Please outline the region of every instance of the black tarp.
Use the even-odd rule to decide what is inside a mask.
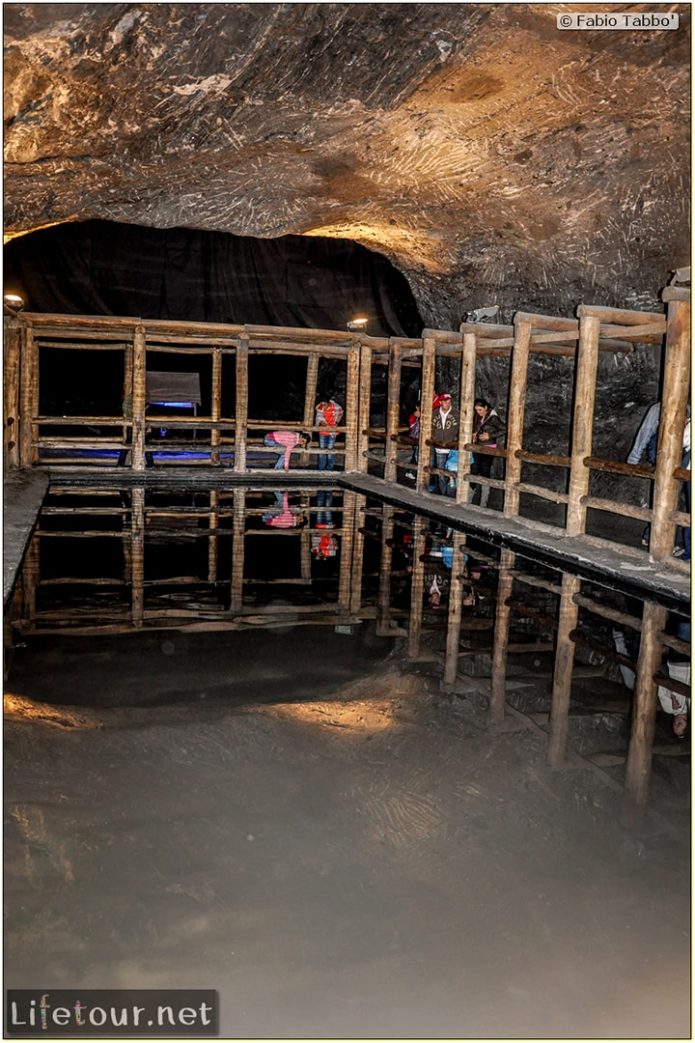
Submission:
[[[25,298],[27,311],[79,314],[125,315],[147,318],[341,329],[357,314],[369,317],[368,332],[373,335],[419,335],[423,324],[406,279],[382,256],[348,240],[293,236],[264,240],[190,229],[157,229],[99,221],[54,226],[11,241],[5,249],[5,292],[18,292]]]

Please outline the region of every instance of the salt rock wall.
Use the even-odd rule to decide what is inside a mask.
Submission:
[[[517,308],[567,315],[582,301],[647,309],[655,307],[670,269],[688,263],[690,7],[676,3],[660,7],[680,14],[676,31],[558,31],[557,15],[587,8],[577,4],[125,4],[5,4],[5,221],[10,237],[59,222],[97,218],[163,228],[190,227],[267,238],[290,233],[352,239],[387,256],[408,279],[426,324],[451,329],[473,308],[497,303],[507,321]],[[658,353],[642,347],[633,357],[602,362],[596,449],[622,455],[658,380]],[[561,361],[532,380],[527,408],[533,443],[560,448],[564,438],[558,417],[569,409],[568,385]],[[493,361],[481,369],[481,391],[497,399],[506,374]],[[645,12],[655,4],[612,5],[613,11]]]
[[[544,4],[9,4],[5,5],[5,226],[10,236],[58,222],[98,218],[159,227],[194,227],[269,238],[289,233],[350,238],[387,255],[409,280],[427,323],[455,327],[466,310],[498,302],[507,315],[520,306],[569,314],[580,299],[649,307],[673,266],[687,263],[689,7],[677,5],[682,27],[675,31],[558,31],[555,17],[580,5]],[[617,9],[647,11],[650,4],[630,4]]]

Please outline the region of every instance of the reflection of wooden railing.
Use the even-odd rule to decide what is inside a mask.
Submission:
[[[502,549],[497,560],[472,552],[493,567],[498,576],[492,646],[478,646],[478,654],[490,653],[489,718],[491,725],[501,728],[509,711],[507,704],[508,654],[536,654],[540,651],[554,651],[551,706],[548,726],[548,763],[556,769],[567,764],[570,757],[567,746],[572,684],[576,669],[575,652],[577,644],[599,654],[604,661],[628,666],[635,674],[631,733],[626,758],[626,799],[629,809],[646,804],[655,726],[657,685],[681,694],[689,694],[688,688],[659,670],[663,652],[671,648],[689,657],[691,644],[665,632],[668,609],[653,602],[644,602],[641,618],[581,593],[582,580],[569,572],[552,581],[521,570],[516,553]],[[438,651],[429,644],[425,658],[441,662],[443,684],[455,687],[460,679],[462,619],[462,556],[466,549],[466,535],[456,532],[451,535],[453,554],[450,593],[446,616],[433,626],[445,635],[443,648]],[[411,660],[423,659],[422,637],[425,612],[426,523],[417,517],[412,526],[415,547],[409,620],[407,654]],[[618,653],[596,638],[588,627],[578,627],[580,609],[590,617],[606,620],[624,631],[627,627],[639,635],[639,651],[634,661]],[[555,612],[540,611],[514,594],[515,583],[540,590],[555,599]],[[534,619],[540,639],[510,643],[510,631],[515,614]],[[386,514],[385,533],[391,532],[390,514]],[[463,624],[469,629],[476,620],[468,618]]]
[[[295,623],[344,625],[376,616],[376,606],[362,589],[362,542],[358,530],[363,521],[356,495],[348,491],[333,490],[330,507],[312,502],[317,489],[293,488],[291,495],[300,499],[292,508],[306,525],[289,529],[255,527],[260,517],[274,506],[268,502],[273,490],[255,491],[249,488],[189,490],[208,502],[191,506],[153,502],[144,486],[95,490],[71,485],[52,487],[25,559],[22,578],[22,608],[14,624],[21,632],[88,634],[119,633],[140,629],[235,630],[250,626],[271,625],[290,613]],[[114,576],[63,575],[47,577],[42,570],[42,548],[47,540],[79,539],[81,555],[89,555],[89,540],[115,540],[121,549],[122,573]],[[196,574],[146,579],[146,567],[153,540],[171,539],[175,548],[184,540],[207,541],[206,567]],[[299,574],[261,578],[248,575],[249,539],[293,541],[299,547]],[[169,607],[152,600],[156,593],[190,587],[205,591],[221,604]],[[329,533],[337,542],[337,574],[326,576],[323,564],[312,562],[311,539]],[[317,587],[322,594],[320,604],[275,605],[272,587]],[[43,590],[81,588],[85,594],[77,608],[66,603],[53,610],[40,605]],[[316,514],[330,510],[337,523],[330,530],[316,525]],[[110,589],[120,591],[117,604],[100,608],[99,597]],[[268,590],[268,606],[249,602],[249,590]],[[59,501],[65,496],[85,502],[62,506]],[[222,578],[224,555],[229,559]]]

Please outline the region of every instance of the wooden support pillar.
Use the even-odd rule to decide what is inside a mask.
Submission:
[[[309,585],[312,579],[311,534],[310,529],[315,522],[312,522],[312,515],[308,512],[307,517],[309,520],[307,525],[300,532],[300,575],[303,582]],[[303,509],[311,507],[311,498],[302,496],[300,502]]]
[[[33,445],[35,430],[34,418],[37,414],[39,394],[39,366],[38,351],[35,343],[33,327],[26,320],[23,324],[23,332],[21,348],[21,367],[20,386],[21,406],[20,429],[20,466],[31,467],[38,457],[38,448]]]
[[[232,554],[231,577],[230,612],[236,614],[241,612],[243,604],[243,588],[245,541],[245,527],[246,517],[245,510],[246,490],[242,488],[235,488],[233,496],[233,519],[231,549]]]
[[[445,663],[443,680],[446,685],[454,685],[457,677],[464,588],[463,571],[464,566],[463,551],[466,540],[465,534],[456,531],[453,536],[453,551],[447,624]]]
[[[355,467],[357,471],[366,473],[368,469],[368,462],[366,458],[369,442],[369,436],[365,433],[370,426],[371,400],[372,349],[369,344],[362,342],[360,346],[359,365],[359,389],[358,412],[357,445]]]
[[[671,300],[668,304],[668,318],[666,334],[661,414],[659,430],[653,494],[653,511],[649,551],[651,560],[655,562],[668,560],[672,554],[675,536],[675,524],[670,515],[677,509],[680,484],[673,476],[674,469],[681,465],[683,432],[686,419],[686,408],[690,390],[690,300]],[[663,292],[666,299],[668,290]]]
[[[245,327],[243,337],[239,339],[236,350],[236,386],[234,472],[243,473],[247,470],[246,459],[248,408],[248,385],[249,357],[248,348],[249,342],[247,329]]]
[[[407,648],[406,654],[408,659],[415,659],[419,656],[424,606],[423,602],[424,594],[425,563],[422,559],[425,553],[426,545],[426,522],[424,518],[416,515],[413,526],[413,532],[414,538],[410,614],[409,618]],[[431,406],[431,397],[428,404]]]
[[[507,424],[507,455],[505,477],[504,504],[504,515],[508,517],[518,516],[520,496],[517,486],[521,478],[522,460],[516,456],[516,452],[523,449],[525,405],[528,377],[529,352],[532,330],[530,321],[516,317],[514,323],[514,342],[512,352]]]
[[[360,385],[360,342],[357,337],[353,337],[351,346],[348,351],[347,360],[346,387],[346,398],[344,423],[346,427],[344,467],[344,471],[355,471],[358,466],[358,432]]]
[[[22,326],[17,318],[4,318],[4,349],[3,353],[4,365],[3,400],[4,421],[3,452],[4,466],[6,470],[19,467],[20,461],[19,447],[20,435],[20,382]]]
[[[351,583],[349,608],[351,614],[355,615],[359,613],[362,603],[362,583],[363,575],[365,538],[364,534],[365,518],[365,499],[361,497],[355,504],[354,514],[355,518],[354,531],[354,539],[352,553]]]
[[[562,577],[558,624],[556,639],[548,751],[547,755],[548,763],[553,768],[560,768],[565,761],[575,650],[575,642],[571,640],[569,635],[577,627],[579,604],[573,599],[580,593],[581,583],[579,577],[566,573]]]
[[[397,471],[398,447],[397,440],[400,415],[400,397],[402,362],[400,346],[395,342],[394,338],[390,338],[389,345],[389,352],[385,438],[384,453],[385,457],[384,474],[384,480],[393,482],[397,481]]]
[[[146,343],[144,326],[140,323],[135,328],[133,342],[133,355],[132,414],[132,467],[134,471],[140,472],[145,470],[145,446],[146,428],[145,424],[146,402]]]
[[[143,623],[144,609],[144,556],[145,522],[144,506],[145,502],[145,493],[144,486],[134,486],[131,491],[131,608],[132,624],[134,628],[140,629]]]
[[[211,405],[211,417],[213,421],[219,422],[221,417],[222,373],[222,352],[220,346],[214,346],[212,353]],[[220,460],[219,448],[221,441],[221,432],[219,427],[213,426],[211,430],[211,464],[219,466]]]
[[[660,667],[662,652],[661,632],[666,628],[667,609],[653,602],[646,602],[643,609],[641,639],[635,675],[632,721],[626,771],[626,802],[629,811],[642,807],[647,802],[656,716],[657,686],[654,677]]]
[[[209,492],[209,503],[210,509],[208,521],[208,582],[214,585],[217,581],[218,569],[218,525],[219,517],[218,513],[219,501],[219,491],[212,488]]]
[[[381,548],[377,602],[376,628],[378,636],[388,636],[390,631],[391,581],[391,574],[393,558],[394,516],[394,507],[384,504],[381,527]]]
[[[468,503],[470,493],[469,482],[464,479],[470,472],[470,451],[464,450],[463,445],[471,443],[474,412],[477,346],[477,339],[475,333],[464,333],[461,364],[460,385],[460,420],[458,454],[458,466],[456,496],[456,504]]]
[[[566,526],[567,535],[574,536],[585,532],[587,507],[580,501],[588,494],[591,471],[584,464],[584,458],[591,455],[596,381],[599,351],[600,320],[586,311],[585,305],[578,308],[579,322],[579,337],[575,378],[574,401]]]
[[[436,343],[434,338],[430,336],[423,336],[423,354],[420,405],[420,430],[417,473],[416,480],[416,488],[419,493],[427,492],[430,480],[430,476],[426,469],[429,465],[431,450],[427,442],[431,439],[433,414],[432,405],[435,389],[436,367]]]
[[[491,674],[491,690],[489,710],[489,720],[491,725],[498,727],[504,723],[505,714],[507,654],[511,613],[511,606],[507,604],[512,594],[514,578],[515,556],[513,552],[503,549],[500,556],[497,600],[494,631]]]
[[[122,414],[123,418],[122,437],[124,446],[132,445],[130,434],[133,414],[132,402],[133,380],[133,342],[123,344],[124,358],[123,385],[122,396]],[[130,462],[132,467],[132,456]]]
[[[342,535],[340,541],[338,608],[345,613],[349,612],[352,598],[353,562],[353,550],[355,535],[357,503],[355,494],[346,490],[343,494],[342,517]]]
[[[33,628],[36,616],[36,593],[40,575],[41,553],[41,539],[36,533],[32,538],[26,551],[22,566],[22,618]]]
[[[308,356],[303,421],[304,429],[308,431],[313,426],[317,399],[318,378],[320,358],[318,354],[313,353]],[[311,454],[300,454],[299,463],[301,467],[305,468],[309,467],[312,459]],[[318,432],[313,432],[312,441],[317,438]]]

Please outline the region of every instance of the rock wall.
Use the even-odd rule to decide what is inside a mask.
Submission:
[[[688,262],[690,7],[667,5],[681,16],[675,31],[559,31],[555,18],[582,5],[558,4],[9,4],[5,5],[5,220],[10,237],[50,224],[96,218],[160,227],[193,227],[267,238],[290,233],[352,239],[384,254],[407,276],[426,324],[454,329],[468,309],[498,303],[506,320],[518,308],[570,315],[579,301],[653,308],[670,269]],[[621,410],[652,397],[657,376],[651,348],[606,375]],[[647,11],[650,4],[628,4],[615,10]],[[545,412],[547,387],[531,411]]]
[[[495,302],[508,312],[520,305],[569,313],[578,301],[651,303],[672,267],[688,260],[689,8],[678,4],[682,27],[675,31],[558,31],[555,16],[573,5],[541,4],[9,4],[5,6],[5,101],[6,225],[10,236],[56,222],[97,217],[160,227],[198,227],[268,238],[290,233],[350,238],[383,252],[407,275],[426,321],[443,327],[458,324],[465,310]],[[647,10],[649,4],[631,4],[624,10]]]

